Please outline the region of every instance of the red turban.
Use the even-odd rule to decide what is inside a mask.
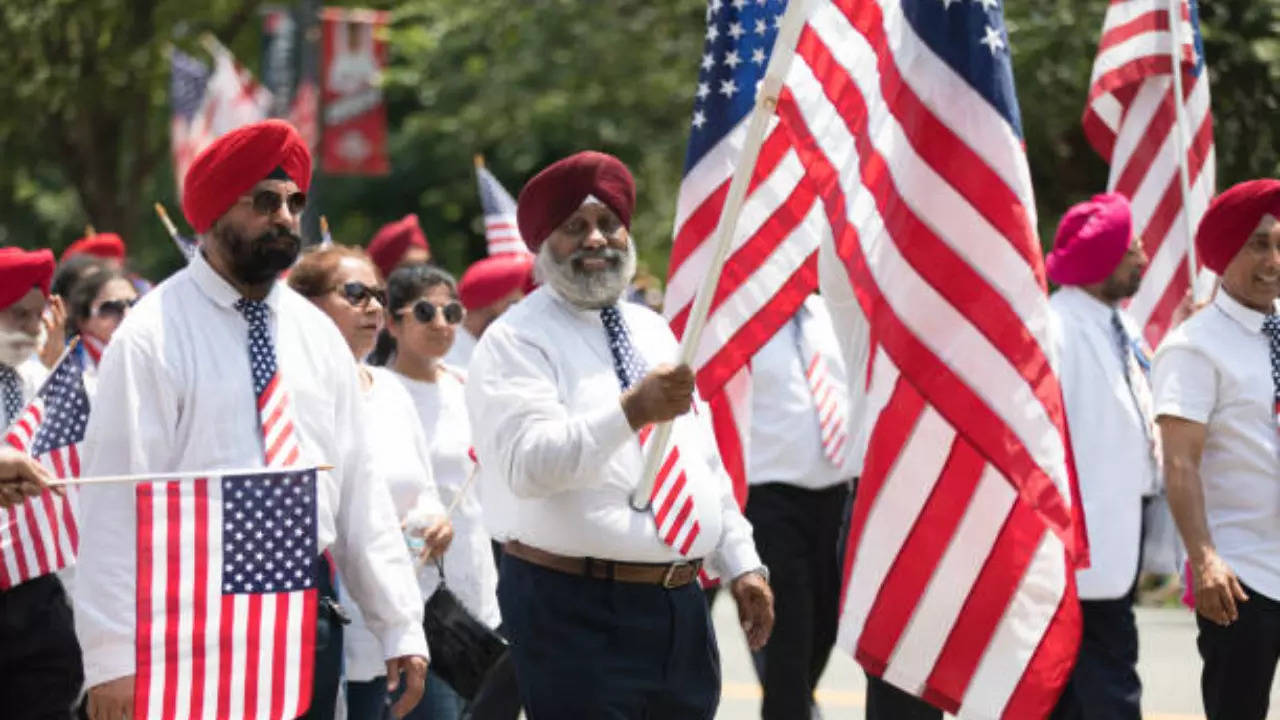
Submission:
[[[39,288],[44,296],[48,296],[55,264],[52,252],[47,249],[28,251],[15,247],[0,247],[0,308],[5,308],[17,302],[33,288]]]
[[[60,257],[60,261],[64,261],[71,257],[82,254],[96,257],[124,261],[126,252],[124,242],[118,234],[112,233],[100,233],[80,238],[65,249]]]
[[[217,219],[229,210],[241,196],[279,169],[304,192],[309,187],[312,167],[311,155],[305,143],[293,127],[285,121],[273,119],[240,127],[219,137],[196,157],[187,171],[183,185],[182,208],[191,226],[199,233],[207,232]]]
[[[430,252],[430,247],[426,236],[421,228],[417,214],[408,214],[398,221],[386,224],[379,229],[368,245],[367,252],[384,277],[388,276],[399,264],[410,247],[418,247]]]
[[[1237,184],[1214,198],[1200,222],[1195,240],[1200,262],[1211,270],[1221,275],[1227,266],[1256,230],[1266,214],[1280,220],[1280,181],[1271,179],[1257,179]]]
[[[520,233],[531,250],[536,253],[544,240],[590,196],[594,196],[613,211],[628,230],[635,203],[635,184],[631,173],[621,161],[610,155],[593,151],[583,151],[555,163],[542,170],[523,187],[518,198],[517,217]]]
[[[479,261],[470,266],[462,276],[458,286],[459,297],[463,305],[469,310],[486,307],[514,291],[526,287],[533,268],[533,256],[523,253],[502,253]]]
[[[1097,194],[1089,201],[1075,205],[1064,216],[1057,230],[1053,249],[1046,258],[1047,276],[1058,285],[1089,285],[1106,279],[1120,263],[1133,240],[1132,219],[1129,201],[1118,193]]]

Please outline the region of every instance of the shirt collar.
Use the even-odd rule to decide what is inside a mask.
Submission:
[[[1107,304],[1077,286],[1062,286],[1058,291],[1064,298],[1069,300],[1073,307],[1077,308],[1079,312],[1086,314],[1093,319],[1099,322],[1109,323],[1110,319],[1117,308]]]
[[[565,298],[549,282],[543,286],[555,302],[576,318],[590,322],[594,321],[595,324],[602,325],[603,321],[601,320],[600,313],[601,308],[585,309],[574,304]],[[615,305],[622,303],[621,296]]]
[[[211,267],[201,251],[195,254],[188,266],[198,288],[216,305],[235,310],[235,303],[243,298],[238,291]],[[264,301],[273,313],[277,312],[281,294],[278,280],[272,287]]]
[[[1266,314],[1245,306],[1229,296],[1220,286],[1214,297],[1214,304],[1227,315],[1252,333],[1261,334]],[[1280,308],[1280,300],[1273,307],[1273,312]]]

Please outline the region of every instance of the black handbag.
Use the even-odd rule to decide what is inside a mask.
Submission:
[[[431,655],[430,668],[467,701],[472,700],[492,669],[509,651],[506,640],[471,614],[446,585],[442,564],[436,561],[442,581],[425,603],[424,612],[424,630]]]

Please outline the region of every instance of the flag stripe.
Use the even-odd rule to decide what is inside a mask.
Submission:
[[[153,641],[151,623],[144,620],[154,615],[152,604],[153,591],[151,581],[155,577],[151,542],[155,534],[153,519],[153,484],[139,484],[135,490],[137,509],[137,540],[136,549],[138,580],[136,594],[136,610],[141,621],[137,626],[137,638],[134,711],[138,719],[151,717],[151,695],[155,689],[151,680],[151,672],[154,665],[152,655]]]

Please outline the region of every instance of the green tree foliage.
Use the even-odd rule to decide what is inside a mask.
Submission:
[[[330,218],[338,242],[363,243],[381,223],[417,211],[440,261],[455,270],[485,252],[471,157],[483,152],[491,169],[514,193],[537,168],[583,147],[606,150],[626,159],[637,175],[640,199],[633,225],[648,265],[659,275],[664,274],[697,68],[702,50],[705,2],[699,0],[378,0],[364,4],[392,10],[391,63],[386,82],[393,171],[387,178],[320,177],[312,190],[316,205]],[[164,53],[171,43],[198,54],[197,34],[211,30],[251,69],[259,65],[258,1],[246,0],[6,0],[0,3],[0,41],[7,62],[0,100],[0,243],[63,248],[88,224],[125,233],[138,267],[159,276],[180,262],[151,213],[151,202],[161,200],[178,216],[168,153],[168,64]],[[1106,167],[1086,144],[1079,122],[1106,1],[1019,0],[1006,5],[1026,138],[1042,231],[1047,242],[1064,207],[1105,187]],[[1280,0],[1201,0],[1215,115],[1219,188],[1244,178],[1280,173],[1280,128],[1271,119],[1280,103]]]

